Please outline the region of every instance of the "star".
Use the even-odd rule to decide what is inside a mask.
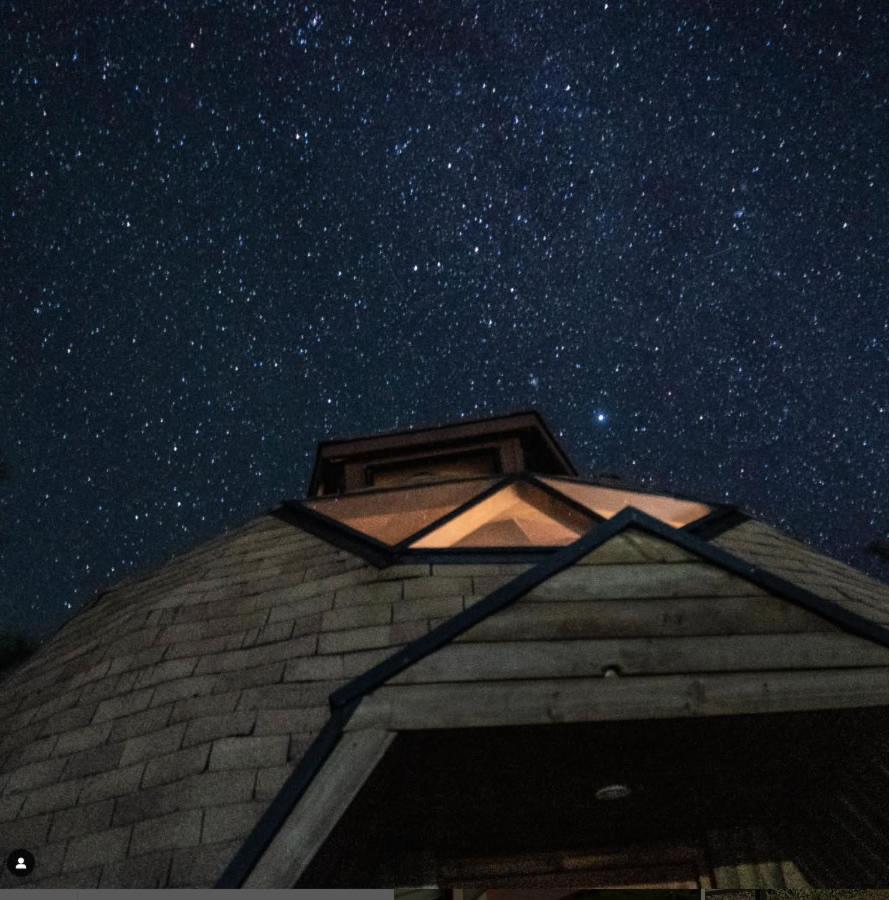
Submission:
[[[641,0],[630,27],[614,26],[627,4],[579,4],[568,17],[554,0],[463,14],[446,4],[398,4],[368,0],[359,4],[235,4],[218,14],[200,1],[186,17],[175,3],[146,18],[136,4],[117,4],[112,27],[86,4],[73,16],[54,16],[51,4],[9,4],[7,56],[15,61],[5,93],[4,148],[7,315],[0,333],[4,480],[0,497],[0,619],[12,629],[44,638],[115,579],[142,572],[305,489],[317,442],[332,436],[366,434],[537,407],[554,430],[565,430],[579,471],[632,469],[680,492],[725,498],[879,578],[887,566],[862,550],[887,521],[888,294],[889,195],[880,130],[889,12],[882,3],[859,4],[848,14],[815,3],[787,4],[777,19],[746,4],[700,4],[694,17],[668,3]]]

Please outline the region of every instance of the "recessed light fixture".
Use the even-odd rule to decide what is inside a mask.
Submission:
[[[616,800],[628,798],[632,793],[632,789],[628,785],[616,783],[604,786],[595,791],[595,798],[598,800]]]

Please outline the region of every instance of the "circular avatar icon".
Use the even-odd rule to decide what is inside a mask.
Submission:
[[[22,877],[29,875],[34,870],[35,864],[35,859],[32,853],[25,849],[16,849],[9,854],[6,861],[7,868],[13,874]]]

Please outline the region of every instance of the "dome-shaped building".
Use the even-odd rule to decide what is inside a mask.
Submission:
[[[321,444],[306,501],[293,501],[97,598],[0,684],[0,851],[29,850],[35,857],[34,871],[21,880],[4,870],[0,884],[77,887],[292,886],[784,887],[889,885],[889,588],[722,504],[645,492],[613,478],[582,479],[536,413]]]

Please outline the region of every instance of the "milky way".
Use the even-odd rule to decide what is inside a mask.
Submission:
[[[889,53],[889,14],[882,3],[651,3],[411,2],[94,2],[76,4],[6,2],[2,71],[2,325],[0,329],[0,452],[11,476],[0,491],[0,616],[5,627],[46,635],[99,590],[304,491],[319,439],[537,407],[545,415],[581,470],[619,472],[642,483],[731,502],[836,556],[886,578],[889,568],[862,548],[889,527]]]

